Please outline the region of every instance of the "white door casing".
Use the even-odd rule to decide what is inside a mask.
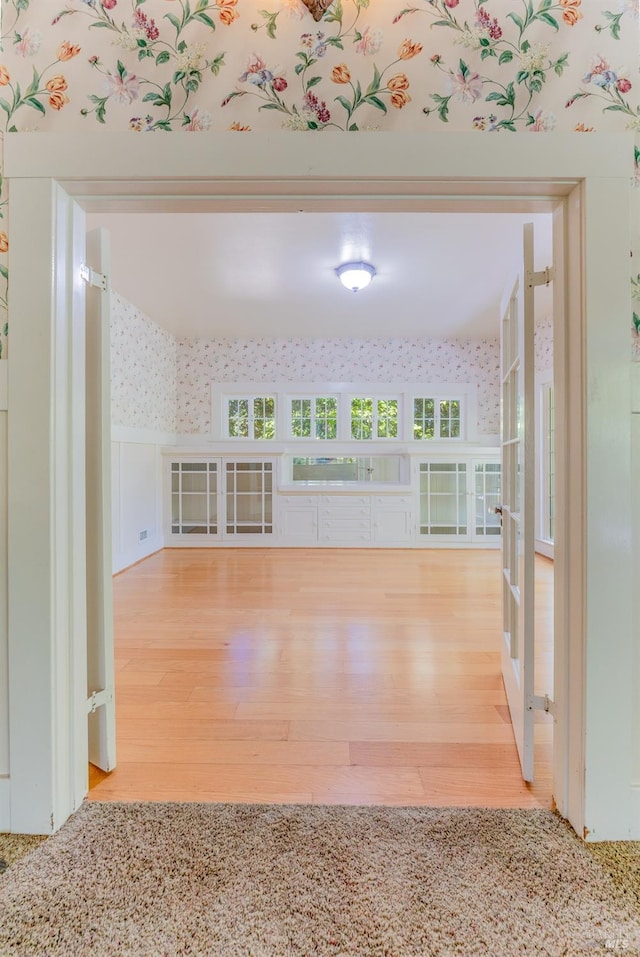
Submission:
[[[630,417],[619,414],[629,403],[628,193],[633,154],[631,134],[591,134],[577,151],[571,133],[542,137],[520,134],[499,142],[471,134],[396,134],[372,148],[369,133],[350,138],[348,150],[337,151],[329,140],[254,135],[255,150],[248,151],[230,134],[203,134],[198,138],[166,137],[161,151],[154,142],[124,133],[78,134],[15,134],[5,143],[5,173],[11,181],[12,239],[10,251],[12,340],[9,381],[9,649],[11,764],[11,830],[54,831],[74,809],[86,769],[86,631],[81,628],[84,563],[84,457],[66,431],[75,399],[84,415],[84,385],[56,372],[77,349],[76,334],[59,296],[76,297],[78,282],[65,268],[74,231],[71,194],[87,209],[230,210],[273,209],[491,210],[551,209],[565,247],[558,301],[563,311],[556,363],[556,386],[565,378],[567,398],[558,397],[558,511],[560,517],[556,550],[556,735],[554,787],[558,807],[578,832],[596,840],[640,836],[640,823],[631,786],[633,661],[631,602]],[[68,542],[83,538],[71,561]],[[565,449],[562,417],[571,422]]]

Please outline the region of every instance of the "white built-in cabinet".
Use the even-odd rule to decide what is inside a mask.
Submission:
[[[479,456],[458,451],[449,457],[412,454],[402,484],[359,482],[293,482],[286,454],[270,456],[213,455],[173,450],[166,453],[168,479],[166,505],[165,544],[174,546],[259,544],[289,547],[391,547],[498,546],[501,526],[495,510],[500,502],[500,467],[497,450],[488,449]]]

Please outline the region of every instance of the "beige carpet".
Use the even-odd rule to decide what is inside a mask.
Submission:
[[[228,957],[442,957],[496,957],[640,954],[640,926],[607,873],[557,817],[547,811],[515,810],[167,804],[110,804],[88,803],[60,831],[0,876],[0,954],[24,957],[112,957],[172,957],[178,955]]]

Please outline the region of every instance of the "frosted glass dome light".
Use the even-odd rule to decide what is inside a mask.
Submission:
[[[376,274],[376,270],[371,264],[363,262],[351,262],[340,265],[335,271],[344,286],[354,292],[364,289],[371,281]]]

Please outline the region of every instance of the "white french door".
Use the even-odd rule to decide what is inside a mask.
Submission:
[[[105,228],[91,230],[87,235],[85,272],[86,290],[86,576],[87,584],[87,652],[88,730],[88,756],[90,762],[105,771],[112,770],[116,764],[111,536],[111,453],[110,373],[110,292],[108,279],[110,270],[109,236]]]
[[[502,398],[501,431],[502,465],[502,609],[503,619],[502,674],[524,780],[532,782],[534,773],[534,620],[535,461],[534,370],[534,236],[532,223],[523,226],[523,269],[511,288],[502,311],[501,332],[501,376]]]

